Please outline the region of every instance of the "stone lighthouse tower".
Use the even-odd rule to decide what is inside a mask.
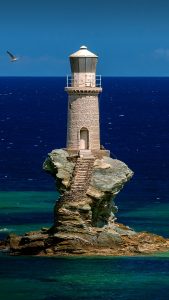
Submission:
[[[78,51],[70,55],[71,75],[67,77],[67,86],[65,90],[68,94],[68,110],[67,133],[67,149],[70,150],[80,151],[80,153],[88,153],[93,151],[100,150],[100,134],[99,115],[98,94],[102,91],[101,84],[101,76],[96,76],[96,67],[98,56],[91,52],[87,50],[87,46],[81,46]]]

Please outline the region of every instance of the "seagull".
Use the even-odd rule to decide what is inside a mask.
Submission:
[[[10,56],[11,62],[14,62],[18,60],[19,58],[15,56],[11,53],[8,51],[5,52]]]

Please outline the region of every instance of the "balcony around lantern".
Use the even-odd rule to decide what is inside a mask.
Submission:
[[[67,79],[66,84],[65,91],[70,92],[78,92],[80,91],[84,93],[85,92],[89,92],[98,93],[102,92],[101,83],[101,75],[95,75],[95,74],[91,76],[88,74],[79,74],[81,75],[77,74],[73,76],[69,75],[67,75]]]

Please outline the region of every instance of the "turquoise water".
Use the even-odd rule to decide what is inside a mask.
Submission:
[[[119,213],[117,214],[118,218],[118,221],[122,221],[125,224],[132,227],[133,228],[137,231],[146,231],[161,235],[165,237],[169,237],[169,203],[152,203],[148,205],[142,204],[142,206],[133,209],[130,200],[127,200],[128,206],[129,204],[128,208],[123,207],[124,205],[123,203],[119,204],[120,208],[123,208],[121,212],[119,208]]]
[[[167,300],[169,292],[169,257],[162,257],[143,257],[131,258],[127,257],[123,258],[95,258],[64,258],[20,257],[0,257],[0,262],[1,268],[0,272],[1,280],[1,287],[0,291],[1,299],[6,300],[30,300],[87,299],[109,299],[138,300],[142,299]]]
[[[14,233],[21,234],[25,232],[34,230],[38,230],[43,227],[50,227],[53,222],[53,210],[54,204],[59,195],[57,192],[39,192],[41,191],[31,192],[18,192],[0,192],[0,236],[1,238],[5,236],[10,233]]]
[[[90,257],[68,258],[18,257],[10,257],[3,254],[0,255],[0,299],[5,300],[29,300],[88,299],[111,299],[138,300],[142,299],[167,300],[169,292],[169,252],[147,257]],[[1,226],[1,234],[7,234],[11,232],[21,233],[32,230],[37,230],[45,226],[51,226],[53,220],[53,216],[52,212],[55,200],[59,195],[54,192],[35,192],[0,192]],[[162,223],[167,229],[167,217],[169,209],[169,204],[154,204],[134,209],[130,211],[121,203],[122,212],[119,218],[126,219],[132,225],[143,230],[147,229],[147,223],[144,223],[145,218],[151,220],[151,228],[158,232],[158,223]],[[129,198],[127,203],[130,204]]]
[[[0,192],[0,237],[5,236],[10,233],[14,233],[21,234],[28,231],[37,230],[43,227],[50,227],[53,222],[53,209],[55,202],[60,195],[56,192],[24,191],[20,192],[17,191],[13,192]],[[130,226],[137,231],[148,231],[168,237],[169,233],[168,219],[169,213],[169,203],[155,202],[148,204],[143,203],[138,206],[134,206],[132,201],[126,193],[126,198],[125,203],[119,201],[119,198],[115,201],[119,208],[119,211],[117,215],[118,221]]]

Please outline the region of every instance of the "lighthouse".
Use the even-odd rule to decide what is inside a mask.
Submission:
[[[71,76],[67,76],[67,85],[64,90],[68,93],[68,106],[67,129],[67,150],[77,151],[84,154],[87,153],[92,153],[92,151],[96,151],[100,150],[100,131],[99,114],[99,110],[98,95],[102,92],[101,83],[101,76],[96,76],[96,67],[98,59],[97,55],[89,51],[86,46],[81,46],[78,51],[70,55]]]

